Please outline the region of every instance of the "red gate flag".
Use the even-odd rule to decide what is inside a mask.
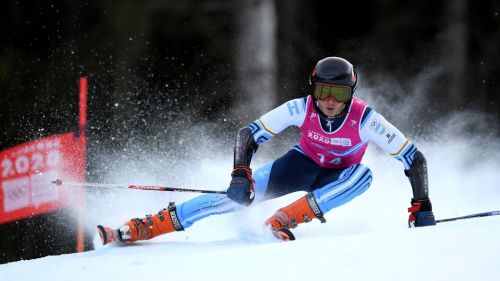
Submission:
[[[0,151],[0,224],[27,218],[64,208],[71,208],[76,211],[77,219],[76,252],[81,252],[85,250],[83,229],[85,193],[83,187],[74,187],[70,189],[63,189],[51,183],[54,180],[60,178],[84,182],[86,173],[86,142],[87,100],[88,88],[87,77],[80,77],[79,82],[79,119],[77,133],[72,132],[55,135],[24,143],[14,147]]]
[[[55,135],[29,142],[4,150],[0,152],[0,224],[17,220],[67,207],[74,207],[80,204],[83,193],[81,187],[69,190],[59,188],[50,182],[57,178],[64,178],[85,181],[85,152],[86,138],[84,134],[77,137],[71,132],[63,134]]]

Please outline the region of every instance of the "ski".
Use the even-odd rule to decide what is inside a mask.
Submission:
[[[287,228],[282,227],[280,229],[272,231],[273,235],[278,239],[285,241],[291,241],[295,240],[295,237],[293,233]]]
[[[468,215],[450,218],[444,219],[436,220],[436,223],[439,223],[453,221],[464,219],[469,219],[473,218],[482,217],[493,216],[500,215],[500,211],[492,211],[488,212],[485,212]]]
[[[101,226],[103,225],[98,225],[97,227],[100,237],[102,244],[105,245],[116,241],[120,241],[120,235],[118,230],[107,227]]]

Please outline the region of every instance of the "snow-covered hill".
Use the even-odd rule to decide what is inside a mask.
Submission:
[[[235,235],[224,234],[222,239],[216,239],[214,234],[204,238],[199,237],[188,239],[189,234],[172,237],[167,237],[126,247],[109,246],[86,253],[47,257],[35,260],[16,262],[0,266],[0,279],[5,281],[24,280],[49,280],[53,281],[88,280],[250,280],[427,280],[500,280],[500,262],[498,258],[499,251],[500,219],[491,217],[483,219],[443,224],[435,227],[422,229],[407,229],[403,227],[375,227],[359,222],[362,226],[356,226],[354,222],[344,225],[326,225],[321,229],[316,226],[298,233],[299,240],[288,243],[267,241],[249,238],[242,239]],[[203,226],[195,230],[203,232]]]
[[[327,223],[314,222],[302,225],[295,230],[297,241],[285,243],[274,240],[263,232],[260,224],[276,209],[290,202],[303,194],[297,193],[255,206],[242,213],[211,217],[194,225],[186,231],[167,235],[128,246],[109,245],[90,252],[49,257],[0,265],[0,281],[32,280],[69,281],[86,280],[208,280],[450,280],[500,280],[500,216],[443,223],[433,227],[410,229],[406,227],[407,209],[411,195],[411,188],[403,174],[401,164],[371,148],[364,162],[372,167],[375,177],[372,187],[364,194],[347,205],[342,206],[326,215]],[[469,143],[456,141],[445,146],[436,144],[419,146],[428,156],[431,193],[436,217],[442,218],[499,209],[500,196],[497,154],[477,162],[469,153],[456,153]],[[100,221],[116,226],[127,218],[153,212],[164,205],[167,200],[184,200],[187,195],[150,193],[142,191],[128,191],[113,195],[111,202],[94,210]],[[192,179],[193,184],[204,177],[206,186],[224,183],[229,179],[225,172],[231,165],[230,160],[212,159],[201,163],[201,168]],[[88,223],[95,226],[95,220]]]

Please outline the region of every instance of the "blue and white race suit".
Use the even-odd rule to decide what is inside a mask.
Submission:
[[[337,169],[323,167],[316,162],[297,144],[283,156],[256,169],[253,175],[255,192],[255,203],[261,201],[278,197],[298,191],[311,192],[323,214],[338,206],[345,204],[368,189],[372,181],[372,173],[366,165],[359,163],[350,166]],[[368,105],[364,108],[357,126],[361,142],[375,144],[384,151],[402,162],[405,169],[409,169],[413,160],[413,156],[417,149],[399,130]],[[265,114],[250,124],[254,140],[259,145],[271,139],[289,126],[295,126],[301,128],[307,117],[316,114],[321,115],[316,107],[307,107],[308,102],[313,102],[310,95],[306,97],[291,100]],[[184,228],[190,227],[193,223],[210,215],[228,213],[239,209],[243,207],[229,199],[226,195],[210,194],[205,194],[187,201],[177,206],[177,214],[180,222]],[[344,126],[349,126],[348,121],[350,104],[346,104],[346,114],[333,118],[317,118],[325,134],[333,133],[339,130]]]

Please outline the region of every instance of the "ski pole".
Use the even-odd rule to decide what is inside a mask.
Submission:
[[[78,182],[64,182],[60,179],[56,179],[50,183],[52,183],[58,186],[64,185],[67,186],[74,186],[97,187],[104,188],[127,189],[149,190],[160,191],[165,191],[184,192],[201,193],[222,194],[226,194],[226,191],[220,191],[197,189],[179,188],[175,187],[161,186],[134,185],[129,185],[107,184],[98,183]]]
[[[500,215],[500,211],[492,211],[488,212],[485,212],[474,214],[457,217],[450,218],[444,219],[436,220],[436,223],[439,223],[453,221],[457,220],[474,218],[481,217],[493,216]]]

